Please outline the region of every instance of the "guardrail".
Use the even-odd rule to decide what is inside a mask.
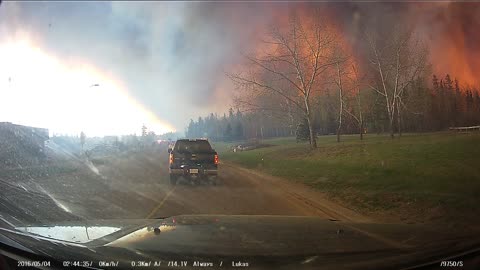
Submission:
[[[480,131],[480,126],[472,126],[468,127],[450,127],[449,130],[454,131]]]

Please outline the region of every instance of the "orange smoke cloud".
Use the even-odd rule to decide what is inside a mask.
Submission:
[[[458,79],[463,86],[468,85],[476,86],[480,85],[480,37],[477,32],[480,27],[480,3],[466,3],[444,2],[434,4],[426,3],[415,5],[416,11],[410,14],[409,18],[415,18],[425,34],[430,50],[430,58],[432,65],[433,72],[442,77],[448,74]]]
[[[435,71],[441,73],[442,76],[448,73],[457,78],[464,84],[475,85],[479,83],[478,77],[479,73],[479,65],[470,59],[471,56],[469,50],[465,46],[464,38],[461,32],[453,33],[455,40],[446,40],[442,43],[438,44],[433,44],[432,49],[432,58],[431,58]]]

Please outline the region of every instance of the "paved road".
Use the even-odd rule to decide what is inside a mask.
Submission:
[[[313,215],[327,218],[348,219],[352,218],[361,221],[362,218],[323,199],[319,194],[301,186],[243,169],[230,164],[221,164],[218,186],[206,183],[194,186],[184,181],[175,186],[170,185],[168,179],[168,155],[166,149],[150,149],[145,151],[95,159],[90,162],[79,160],[53,164],[46,168],[32,169],[28,171],[24,169],[0,175],[0,180],[3,187],[0,192],[0,218],[12,223],[43,223],[69,220],[98,219],[137,219],[161,217],[183,214],[293,215]]]

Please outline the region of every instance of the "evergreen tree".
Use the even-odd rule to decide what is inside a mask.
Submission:
[[[476,89],[475,94],[475,105],[476,109],[474,115],[476,116],[474,120],[475,120],[475,125],[480,125],[480,96],[479,91],[480,90]]]
[[[186,136],[190,138],[195,137],[194,132],[195,126],[195,122],[191,119],[186,132]]]
[[[454,90],[452,101],[453,126],[459,126],[460,122],[461,114],[461,101],[460,103],[461,98],[461,94],[458,81],[455,77],[454,84]]]
[[[449,127],[450,126],[455,126],[456,105],[455,102],[455,94],[453,84],[453,82],[450,77],[448,73],[445,78],[444,86],[445,88],[445,102],[444,106],[445,114],[445,119],[447,122]]]
[[[471,89],[468,89],[466,92],[465,98],[466,102],[466,125],[472,125],[474,122],[475,117],[474,116],[474,101],[473,94]]]
[[[235,139],[239,140],[243,139],[243,126],[241,122],[239,121],[238,120],[235,126],[235,130],[234,135]]]
[[[437,93],[439,92],[439,83],[438,79],[436,75],[433,75],[432,82],[434,92]]]
[[[230,123],[228,123],[225,130],[224,135],[225,140],[227,141],[231,141],[232,139],[232,128]]]
[[[198,130],[196,136],[197,137],[204,137],[206,132],[205,125],[205,124],[202,117],[199,117],[198,120],[197,124],[198,126]]]

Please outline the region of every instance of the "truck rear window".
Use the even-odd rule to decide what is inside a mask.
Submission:
[[[208,141],[203,140],[199,141],[178,141],[175,145],[174,150],[180,152],[193,152],[191,153],[197,152],[195,153],[204,152],[212,152],[213,150],[211,146]]]

